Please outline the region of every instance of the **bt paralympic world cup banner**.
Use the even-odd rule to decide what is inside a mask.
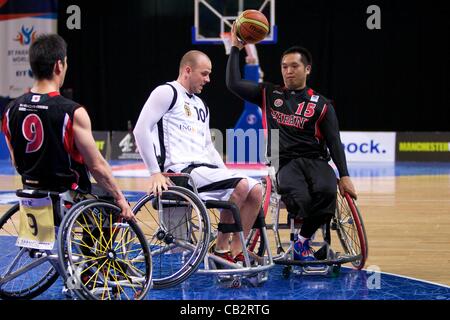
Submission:
[[[23,0],[0,0],[0,96],[14,98],[19,96],[30,89],[33,83],[32,73],[29,64],[28,54],[29,48],[34,39],[40,34],[45,33],[56,33],[57,29],[57,0],[41,0],[37,1]]]

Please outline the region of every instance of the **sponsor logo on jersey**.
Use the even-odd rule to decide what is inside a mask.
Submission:
[[[314,102],[318,102],[319,98],[319,96],[317,95],[313,95],[310,100],[310,101]]]
[[[185,113],[187,117],[189,117],[193,114],[192,113],[188,104],[186,103],[185,102],[184,107]]]
[[[31,99],[32,102],[39,102],[40,100],[40,95],[33,95]]]
[[[200,133],[200,129],[190,125],[191,124],[183,124],[185,123],[179,125],[179,127],[180,131],[192,133]]]
[[[310,120],[304,117],[286,114],[271,109],[271,113],[272,117],[278,124],[286,126],[294,127],[300,129],[304,129],[305,124]]]
[[[277,107],[281,107],[283,104],[284,103],[282,99],[276,99],[274,102],[274,106]]]

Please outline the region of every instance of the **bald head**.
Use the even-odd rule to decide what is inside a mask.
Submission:
[[[187,90],[191,94],[195,93],[197,94],[201,92],[206,84],[210,82],[210,75],[212,71],[212,65],[211,61],[207,55],[200,51],[196,50],[191,50],[184,55],[180,61],[179,74],[177,81],[183,85]]]
[[[180,62],[180,67],[179,65],[180,73],[184,68],[184,67],[188,66],[194,69],[199,63],[200,61],[205,60],[210,61],[209,57],[204,53],[200,51],[196,50],[191,50],[186,53],[182,58]]]

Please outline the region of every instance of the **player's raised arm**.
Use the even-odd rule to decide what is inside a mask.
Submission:
[[[239,52],[244,46],[237,37],[235,29],[235,24],[233,24],[233,28],[231,34],[231,38],[232,46],[230,54],[228,60],[226,71],[226,84],[229,90],[240,98],[248,101],[257,105],[261,105],[262,99],[262,90],[259,84],[255,83],[255,82],[243,79],[240,71],[239,60]]]

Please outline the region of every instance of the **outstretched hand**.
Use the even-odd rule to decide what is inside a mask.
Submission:
[[[338,186],[339,188],[339,192],[343,197],[346,191],[352,198],[356,200],[357,199],[357,195],[355,189],[355,188],[349,176],[345,176],[340,178]]]

